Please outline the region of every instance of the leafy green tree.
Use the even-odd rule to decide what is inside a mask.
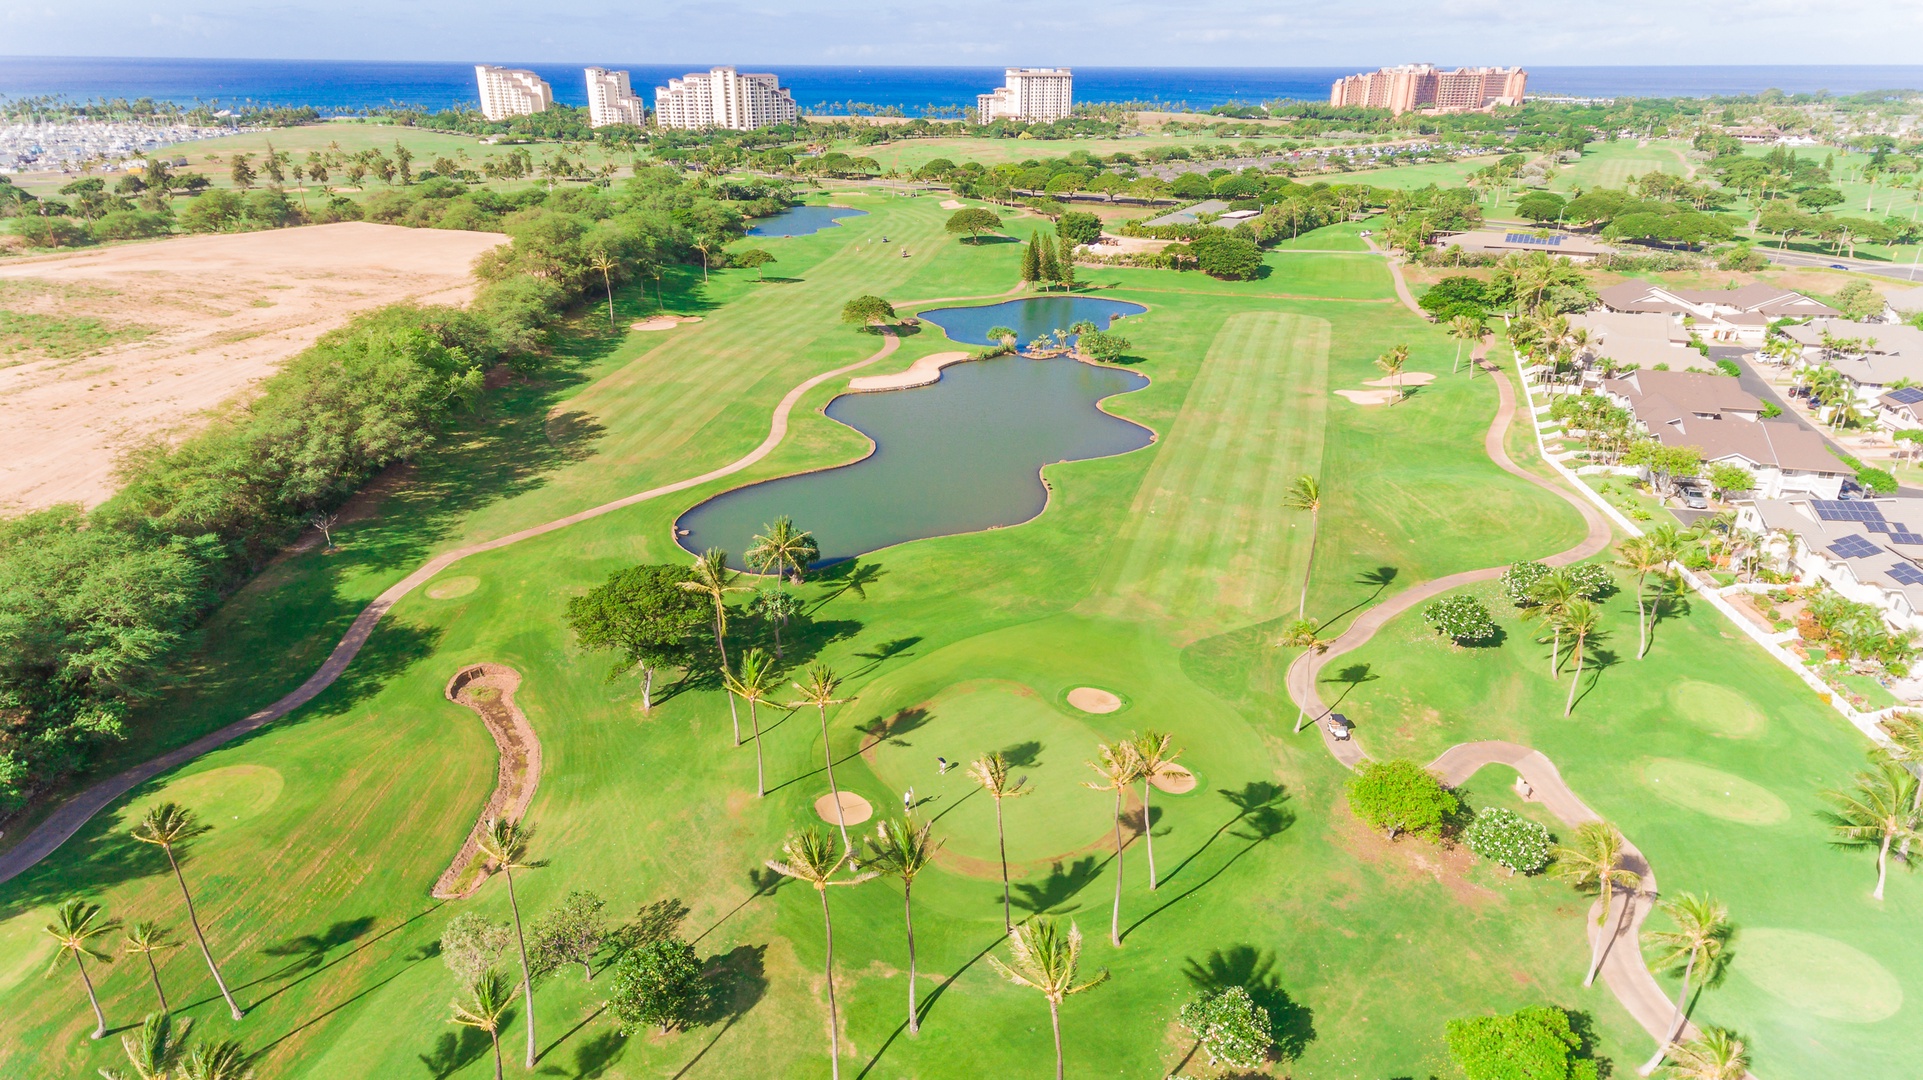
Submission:
[[[790,620],[801,616],[805,610],[803,602],[795,594],[776,585],[757,589],[750,603],[751,610],[765,621],[773,631],[775,658],[780,659],[784,655],[780,633]]]
[[[198,821],[192,811],[170,801],[151,808],[131,833],[137,841],[157,846],[165,853],[185,902],[191,925],[205,960],[230,1010],[232,1018],[237,1021],[243,1018],[242,1011],[235,1002],[212,955],[198,921],[192,898],[180,867],[177,848],[208,831]]]
[[[1213,277],[1224,280],[1251,280],[1258,276],[1262,267],[1261,249],[1254,241],[1225,230],[1211,228],[1190,243],[1198,269]]]
[[[1657,489],[1672,494],[1679,479],[1695,475],[1700,471],[1702,463],[1702,450],[1693,446],[1668,446],[1653,437],[1633,442],[1622,456],[1622,463],[1631,466],[1647,466]]]
[[[495,1080],[503,1080],[503,1064],[500,1043],[500,1032],[513,999],[512,983],[498,971],[491,969],[482,973],[470,988],[468,1000],[451,1002],[452,1015],[449,1022],[487,1032],[493,1051]],[[533,1017],[527,1017],[532,1031]]]
[[[1134,744],[1124,741],[1111,744],[1098,744],[1098,760],[1088,763],[1101,779],[1094,782],[1085,782],[1084,786],[1094,790],[1112,792],[1114,801],[1112,816],[1114,827],[1116,881],[1112,909],[1111,942],[1118,949],[1121,945],[1119,924],[1124,865],[1123,858],[1125,843],[1122,832],[1122,794],[1140,777],[1142,766]]]
[[[549,972],[571,963],[582,965],[585,981],[593,980],[595,959],[609,940],[609,930],[603,913],[607,902],[589,890],[573,890],[564,899],[561,905],[536,920],[533,927],[534,968],[538,972]]]
[[[455,916],[445,927],[439,941],[441,958],[461,987],[474,986],[484,973],[494,968],[514,940],[512,926],[506,923],[496,923],[477,912],[468,911]]]
[[[162,1013],[170,1012],[170,1008],[157,969],[154,954],[182,947],[182,943],[172,940],[171,932],[166,928],[150,921],[137,921],[126,929],[122,951],[130,955],[140,954],[145,960]]]
[[[1018,340],[1018,334],[1015,329],[999,325],[988,329],[986,336],[991,342],[998,342],[1006,349],[1014,349]]]
[[[1182,1006],[1178,1014],[1179,1023],[1193,1036],[1212,1064],[1240,1070],[1259,1069],[1265,1065],[1274,1041],[1268,1011],[1253,1002],[1246,989],[1240,986],[1231,986],[1217,993],[1205,995]]]
[[[1120,335],[1106,331],[1095,330],[1082,332],[1078,337],[1076,347],[1078,351],[1089,358],[1105,362],[1113,362],[1119,360],[1133,344],[1128,339]]]
[[[693,1023],[709,996],[694,946],[671,934],[650,939],[623,955],[614,968],[609,1005],[623,1034],[652,1026],[664,1031]]]
[[[1710,481],[1714,488],[1726,495],[1738,495],[1753,490],[1756,485],[1756,476],[1752,471],[1742,466],[1729,463],[1714,463],[1709,466],[1708,472]]]
[[[1546,223],[1558,221],[1564,212],[1566,204],[1564,198],[1558,194],[1546,191],[1535,191],[1519,200],[1515,208],[1517,215],[1525,220],[1538,223]]]
[[[1591,962],[1582,984],[1586,987],[1592,985],[1602,961],[1606,944],[1612,935],[1605,927],[1617,889],[1637,890],[1641,883],[1640,874],[1626,867],[1626,842],[1619,830],[1609,822],[1599,820],[1583,823],[1570,843],[1557,847],[1553,853],[1555,874],[1579,891],[1598,893],[1597,926],[1604,929],[1595,935]]]
[[[256,180],[257,174],[251,164],[252,154],[246,153],[236,153],[230,156],[230,179],[234,186],[244,191],[252,187]]]
[[[1511,873],[1534,874],[1548,864],[1552,853],[1552,838],[1547,828],[1503,808],[1482,808],[1463,832],[1463,840],[1476,854],[1502,865]]]
[[[686,567],[667,565],[641,565],[614,572],[603,584],[567,602],[565,621],[583,648],[615,651],[621,660],[609,674],[610,681],[629,669],[640,667],[643,679],[643,712],[651,712],[653,684],[657,668],[670,665],[689,666],[693,661],[691,639],[707,615],[700,597],[682,586],[692,580]]]
[[[1037,284],[1045,279],[1039,232],[1034,232],[1024,248],[1021,272],[1021,281],[1025,284]]]
[[[1010,908],[1009,881],[1003,814],[1003,804],[1005,800],[1022,796],[1029,793],[1026,776],[1011,782],[1006,761],[1000,752],[985,755],[971,762],[968,768],[968,776],[982,787],[994,801],[1004,894],[1005,932],[1012,932],[1013,926]]]
[[[863,295],[850,300],[844,306],[842,312],[842,321],[867,328],[887,324],[898,318],[895,309],[884,298],[870,295]]]
[[[1038,232],[1035,237],[1040,267],[1040,282],[1059,283],[1062,278],[1062,269],[1056,246]]]
[[[998,231],[1002,223],[1000,216],[992,210],[976,207],[968,207],[956,211],[948,220],[945,226],[945,231],[954,235],[964,234],[972,242],[978,242],[981,234]]]
[[[1391,840],[1404,832],[1432,840],[1438,839],[1461,812],[1460,799],[1433,774],[1411,760],[1366,761],[1347,782],[1346,788],[1350,809],[1371,828],[1383,831]]]
[[[1425,620],[1457,644],[1474,644],[1495,639],[1499,629],[1488,609],[1480,600],[1466,593],[1458,593],[1440,598],[1425,606],[1422,613]]]
[[[1923,837],[1923,811],[1919,810],[1918,778],[1900,762],[1887,759],[1872,762],[1872,768],[1855,774],[1851,789],[1825,792],[1824,797],[1832,806],[1821,815],[1830,828],[1833,844],[1844,847],[1863,848],[1874,847],[1877,851],[1877,881],[1871,896],[1880,902],[1883,898],[1891,846],[1908,844]],[[1905,859],[1904,865],[1913,869],[1917,862]]]
[[[1714,981],[1714,976],[1727,962],[1729,945],[1734,932],[1726,906],[1705,895],[1682,893],[1661,901],[1657,909],[1673,923],[1673,929],[1644,931],[1644,942],[1660,951],[1651,965],[1652,970],[1680,974],[1681,982],[1669,1025],[1653,1056],[1639,1071],[1646,1076],[1660,1064],[1682,1032],[1686,1021],[1685,1008],[1693,980],[1699,972],[1707,974],[1706,982]]]
[[[176,1020],[164,1010],[148,1014],[139,1028],[122,1036],[122,1047],[133,1071],[133,1080],[169,1080],[182,1062],[186,1048],[186,1038],[193,1025],[192,1019]],[[100,1074],[104,1080],[124,1080],[124,1074],[110,1068],[102,1068]]]
[[[1057,232],[1076,245],[1093,245],[1100,239],[1102,232],[1102,221],[1096,214],[1080,211],[1066,211],[1057,222]]]
[[[839,1079],[839,1052],[838,1015],[834,987],[832,920],[828,897],[828,888],[858,885],[879,876],[877,871],[853,871],[852,853],[846,848],[836,849],[833,840],[825,831],[811,827],[792,835],[783,845],[784,859],[767,861],[766,865],[781,875],[808,883],[819,894],[824,920],[825,944],[825,976],[830,1013],[829,1028],[831,1039],[831,1077],[835,1080]],[[851,869],[849,874],[837,878],[845,866]]]
[[[1446,1040],[1450,1055],[1469,1080],[1597,1080],[1599,1070],[1595,1061],[1579,1057],[1583,1040],[1571,1028],[1569,1014],[1553,1006],[1530,1006],[1511,1014],[1454,1019],[1447,1024]]]
[[[1056,1080],[1063,1080],[1063,1065],[1059,1010],[1065,998],[1092,990],[1109,978],[1107,969],[1100,969],[1093,978],[1078,982],[1083,939],[1078,927],[1071,920],[1067,934],[1063,934],[1056,920],[1043,916],[1009,930],[1010,961],[1005,963],[995,956],[989,956],[990,965],[1009,982],[1039,991],[1048,1003],[1055,1046]]]
[[[774,659],[761,648],[750,648],[741,657],[738,674],[723,670],[724,680],[728,692],[746,703],[750,712],[752,736],[755,745],[757,769],[757,798],[766,795],[765,772],[761,734],[758,723],[758,706],[766,701],[778,682],[779,674]]]
[[[533,834],[532,828],[521,822],[493,816],[487,821],[478,845],[479,851],[505,879],[510,901],[521,968],[527,1031],[525,1067],[531,1070],[535,1064],[537,1047],[532,995],[533,976],[513,876],[514,871],[538,868],[546,863],[528,860],[528,846]]]
[[[724,681],[730,671],[725,645],[727,618],[726,597],[727,593],[748,591],[748,586],[737,584],[739,574],[727,565],[727,552],[718,548],[709,548],[696,558],[687,580],[681,583],[681,588],[708,599],[712,605],[714,634]],[[733,725],[733,745],[740,746],[741,740],[734,696],[730,695],[729,700]]]
[[[757,280],[765,280],[765,266],[779,261],[775,255],[763,249],[754,248],[732,253],[729,258],[730,264],[743,268],[757,269],[758,273]]]
[[[908,1025],[911,1036],[919,1034],[919,1022],[916,1000],[917,969],[912,911],[912,886],[919,873],[931,865],[943,842],[930,838],[932,823],[924,823],[917,827],[910,820],[896,821],[884,820],[878,824],[875,837],[869,840],[867,865],[881,874],[899,879],[904,887],[904,915],[908,960]]]
[[[64,902],[56,911],[54,921],[43,928],[56,941],[58,950],[45,976],[52,977],[67,956],[71,955],[82,980],[97,1022],[92,1038],[99,1039],[106,1034],[107,1024],[85,964],[85,958],[92,958],[103,963],[112,963],[113,957],[92,944],[93,939],[113,931],[118,925],[117,921],[101,919],[101,906],[75,898]]]

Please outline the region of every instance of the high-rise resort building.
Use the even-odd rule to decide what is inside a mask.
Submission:
[[[548,110],[555,101],[550,85],[533,72],[521,69],[510,69],[489,65],[476,65],[475,69],[479,91],[480,108],[485,118],[490,121],[499,121],[515,115],[525,115]]]
[[[978,123],[987,124],[1000,119],[1045,123],[1065,118],[1072,112],[1072,71],[1066,68],[1007,68],[1003,85],[992,92],[978,95]]]
[[[656,89],[656,123],[662,128],[750,130],[797,121],[799,113],[790,90],[779,86],[777,75],[766,73],[740,73],[731,67],[716,67],[705,73],[690,73]]]
[[[646,119],[645,102],[632,92],[629,72],[590,67],[585,69],[590,126],[596,128],[617,124],[644,126]]]
[[[1522,104],[1528,75],[1522,68],[1460,68],[1447,72],[1429,64],[1411,64],[1348,76],[1333,83],[1330,104],[1337,107],[1362,107],[1387,109],[1396,115],[1415,110],[1458,112],[1486,110],[1496,106],[1516,106]]]

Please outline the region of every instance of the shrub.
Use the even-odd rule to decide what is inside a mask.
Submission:
[[[1057,231],[1079,245],[1092,245],[1100,238],[1102,231],[1102,220],[1094,214],[1081,211],[1068,211],[1063,213],[1057,224]]]
[[[1496,637],[1498,629],[1486,606],[1475,597],[1458,593],[1438,599],[1423,608],[1423,618],[1458,644],[1472,644],[1490,640]]]
[[[161,212],[133,210],[117,210],[109,212],[91,224],[89,229],[94,239],[102,241],[127,240],[163,236],[171,233],[172,221],[171,215]]]
[[[1457,315],[1484,316],[1487,312],[1487,288],[1483,282],[1475,278],[1464,276],[1450,276],[1440,280],[1422,295],[1418,305],[1444,323]]]
[[[1446,1037],[1449,1052],[1468,1080],[1598,1080],[1598,1062],[1581,1056],[1583,1040],[1572,1029],[1569,1013],[1553,1006],[1531,1006],[1512,1014],[1455,1019],[1447,1024]]]
[[[1609,568],[1601,563],[1585,563],[1567,567],[1566,571],[1574,583],[1576,595],[1580,598],[1590,600],[1606,597],[1615,591],[1615,579]]]
[[[1770,265],[1768,258],[1748,244],[1739,244],[1724,252],[1719,258],[1717,264],[1718,269],[1727,271],[1754,272],[1767,269]]]
[[[24,238],[28,244],[37,247],[64,247],[84,244],[90,239],[86,226],[65,217],[30,216],[17,219],[12,228],[13,234]]]
[[[1875,495],[1884,496],[1897,494],[1898,483],[1893,473],[1885,469],[1865,466],[1856,471],[1856,480],[1865,490]]]
[[[1077,349],[1085,355],[1094,359],[1110,362],[1120,359],[1132,344],[1128,339],[1118,334],[1105,331],[1086,331],[1077,338]]]
[[[1255,1004],[1242,986],[1231,986],[1217,994],[1207,995],[1183,1005],[1179,1011],[1179,1021],[1198,1041],[1212,1064],[1238,1069],[1255,1069],[1263,1066],[1274,1043],[1269,1015],[1265,1009]]]
[[[690,1024],[708,998],[700,964],[693,946],[670,935],[643,943],[625,955],[615,967],[609,1005],[623,1034],[630,1034],[645,1026],[656,1026],[665,1031]]]
[[[1499,579],[1499,587],[1519,608],[1533,605],[1532,593],[1536,585],[1551,572],[1544,563],[1531,561],[1512,564]]]
[[[1383,831],[1392,839],[1404,832],[1429,839],[1440,839],[1461,809],[1459,800],[1437,777],[1413,761],[1397,760],[1367,762],[1347,781],[1347,794],[1351,811],[1372,828]]]
[[[1228,280],[1247,280],[1256,277],[1262,265],[1260,249],[1254,241],[1219,229],[1210,229],[1208,233],[1197,237],[1191,245],[1199,269],[1213,277]]]
[[[1472,822],[1464,831],[1463,839],[1477,855],[1501,864],[1513,872],[1532,874],[1542,869],[1549,862],[1551,847],[1550,833],[1545,827],[1508,810],[1499,808],[1484,808],[1476,813]]]

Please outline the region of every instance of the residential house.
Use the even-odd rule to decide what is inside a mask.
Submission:
[[[1830,365],[1854,387],[1860,409],[1874,413],[1887,426],[1898,429],[1923,427],[1917,416],[1916,406],[1923,396],[1909,393],[1911,386],[1923,386],[1923,330],[1907,324],[1871,323],[1827,319],[1784,327],[1781,333],[1802,347],[1802,355],[1791,361],[1797,369]]]
[[[1760,283],[1724,290],[1689,290],[1641,281],[1629,281],[1600,290],[1597,297],[1607,311],[1627,313],[1659,313],[1678,317],[1704,340],[1711,343],[1739,343],[1761,346],[1770,323],[1783,318],[1839,318],[1841,313],[1805,295]]]
[[[1804,497],[1762,498],[1738,508],[1738,527],[1793,538],[1786,541],[1774,540],[1766,547],[1781,567],[1827,583],[1845,598],[1879,607],[1893,628],[1923,630],[1923,534],[1913,529],[1923,529],[1923,498],[1904,497],[1841,501]]]
[[[1602,382],[1601,389],[1614,403],[1627,409],[1644,430],[1665,445],[1696,447],[1707,465],[1734,464],[1749,470],[1756,476],[1755,494],[1764,499],[1797,493],[1824,499],[1837,499],[1844,481],[1854,473],[1829,451],[1820,435],[1793,422],[1762,419],[1762,401],[1742,390],[1736,377],[1687,371],[1638,370]]]
[[[1673,369],[1685,369],[1692,365],[1709,366],[1710,362],[1693,347],[1690,333],[1678,317],[1657,313],[1628,313],[1600,310],[1566,317],[1570,328],[1586,332],[1587,340],[1578,353],[1578,358],[1588,364],[1615,369],[1630,367],[1654,369],[1660,365]]]

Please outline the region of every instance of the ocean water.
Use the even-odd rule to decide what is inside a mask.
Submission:
[[[201,101],[312,106],[350,112],[396,104],[443,108],[476,100],[471,63],[108,58],[0,57],[0,98],[51,96],[80,100],[146,97],[185,104]],[[1532,67],[1530,92],[1599,97],[1734,94],[1763,91],[1856,93],[1876,89],[1923,88],[1923,65],[1812,66]],[[1076,98],[1082,101],[1156,101],[1204,109],[1223,103],[1291,99],[1326,100],[1331,82],[1354,68],[1075,68]],[[776,70],[804,110],[839,112],[849,102],[898,107],[912,115],[933,107],[973,107],[976,95],[1000,84],[1000,67],[885,67],[742,65],[746,70]],[[664,84],[668,78],[728,60],[683,64],[625,64],[614,58],[585,58],[581,64],[516,64],[506,58],[479,58],[537,71],[552,84],[559,102],[585,105],[585,63],[630,70],[637,90]]]

